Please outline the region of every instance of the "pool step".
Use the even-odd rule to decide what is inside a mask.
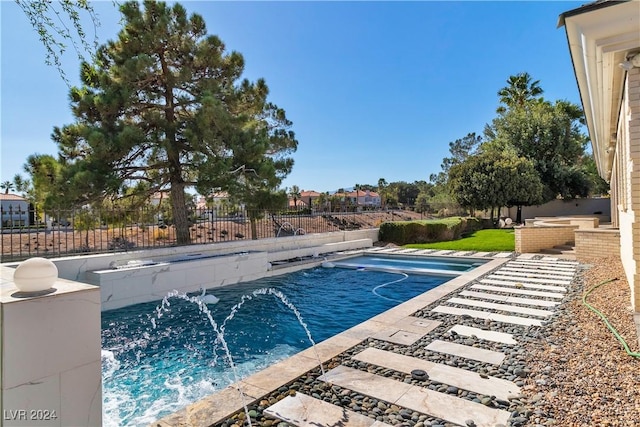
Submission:
[[[390,425],[376,420],[359,413],[349,410],[298,392],[293,396],[288,396],[271,406],[265,409],[265,414],[300,427],[334,426],[357,427],[391,427]]]
[[[389,378],[381,376],[340,365],[318,378],[328,383],[352,390],[356,392],[389,402],[408,409],[430,415],[458,425],[468,425],[466,420],[473,420],[477,427],[487,427],[499,424],[507,425],[511,412],[493,408],[477,403],[446,394],[402,382]]]

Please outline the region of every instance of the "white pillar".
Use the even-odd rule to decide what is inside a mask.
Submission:
[[[47,289],[30,292],[21,291],[14,283],[15,269],[0,265],[1,280],[0,287],[0,393],[1,426],[100,426],[102,420],[100,310],[100,292],[99,287],[62,279],[55,279]]]

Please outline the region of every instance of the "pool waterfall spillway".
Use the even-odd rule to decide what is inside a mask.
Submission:
[[[86,282],[100,287],[102,304],[102,310],[110,310],[140,303],[161,300],[166,294],[174,289],[184,293],[189,293],[257,279],[263,277],[281,273],[285,271],[272,271],[274,265],[301,268],[305,266],[300,265],[294,266],[291,260],[304,259],[322,261],[321,256],[332,253],[372,247],[372,239],[365,238],[346,241],[332,242],[314,246],[288,247],[284,250],[272,251],[256,251],[250,250],[218,254],[204,250],[176,255],[150,258],[109,261],[110,267],[88,271],[84,274]],[[307,236],[297,236],[273,240],[290,239],[291,242]]]

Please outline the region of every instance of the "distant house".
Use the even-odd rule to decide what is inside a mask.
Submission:
[[[381,199],[378,193],[373,192],[369,190],[358,190],[347,193],[346,195],[351,201],[353,205],[360,207],[373,208],[377,208],[381,206]]]
[[[26,199],[18,195],[8,193],[10,194],[0,194],[1,210],[1,228],[25,226],[31,225],[33,215],[30,211],[30,204]]]
[[[151,205],[155,206],[159,206],[161,204],[166,203],[169,201],[170,197],[170,192],[166,191],[160,191],[162,192],[157,192],[153,194],[150,198],[150,201]]]
[[[334,196],[344,200],[346,204],[351,206],[355,206],[360,209],[364,208],[375,209],[381,207],[381,199],[379,194],[375,192],[368,190],[357,190],[343,193],[335,193]]]
[[[301,208],[305,208],[314,207],[314,201],[318,199],[322,195],[319,192],[311,190],[304,190],[300,192],[300,196],[295,200],[291,197],[289,197],[288,204],[290,208],[296,207]]]

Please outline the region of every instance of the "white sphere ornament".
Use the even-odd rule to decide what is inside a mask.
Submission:
[[[35,257],[26,260],[17,267],[14,273],[14,285],[22,292],[39,292],[50,289],[58,278],[58,270],[54,263],[47,259],[39,257]]]

